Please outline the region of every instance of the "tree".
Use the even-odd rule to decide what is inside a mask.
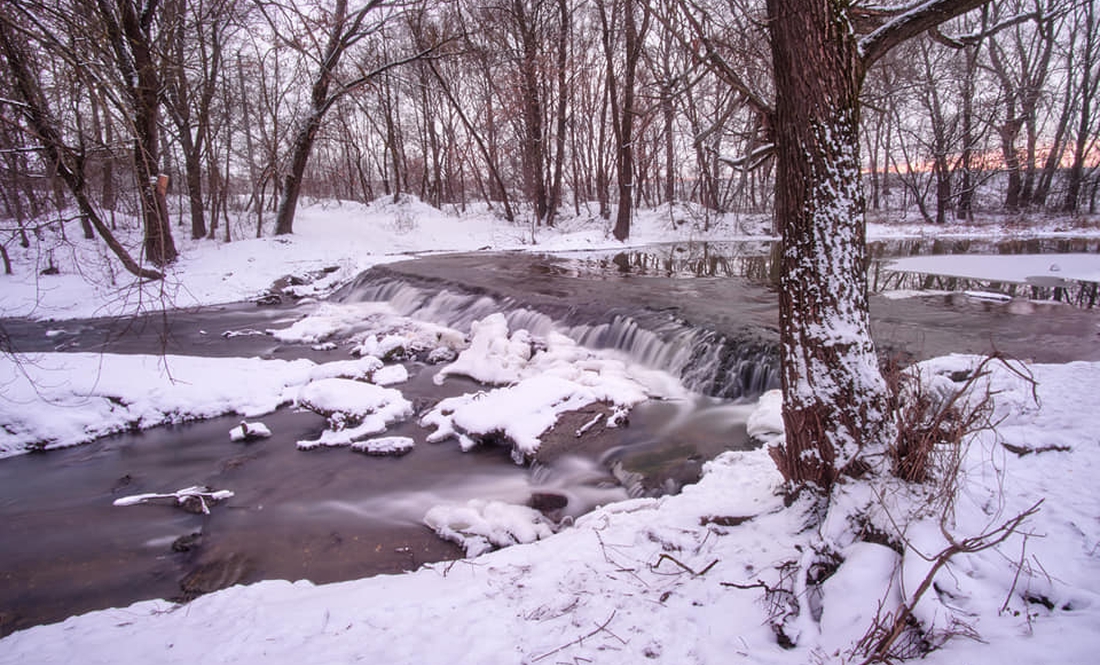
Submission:
[[[987,0],[933,0],[915,3],[861,37],[853,27],[864,23],[854,7],[841,0],[767,0],[775,89],[774,133],[777,161],[775,212],[782,234],[780,313],[783,413],[787,435],[785,443],[771,451],[792,492],[811,490],[825,498],[842,473],[858,473],[865,463],[861,456],[888,441],[893,428],[886,386],[870,334],[867,295],[864,209],[859,152],[860,90],[868,67],[896,45],[982,4]]]
[[[114,56],[114,61],[132,120],[134,138],[133,159],[144,228],[144,249],[146,258],[154,265],[162,267],[176,260],[177,252],[172,235],[165,198],[167,183],[160,170],[161,132],[160,114],[162,85],[154,34],[159,2],[152,0],[96,0],[96,6]]]
[[[615,141],[618,193],[618,206],[613,233],[617,240],[625,240],[629,235],[635,193],[634,125],[637,114],[635,80],[652,14],[648,3],[635,0],[598,0],[597,5],[601,24],[607,71],[607,93],[610,101],[613,133]],[[623,61],[621,73],[615,71],[615,34],[619,31],[617,18],[622,19],[623,47]]]
[[[165,107],[177,130],[177,137],[184,159],[185,181],[188,196],[192,239],[198,239],[207,236],[202,181],[203,173],[202,160],[211,132],[212,108],[221,80],[224,47],[230,25],[229,16],[234,10],[234,0],[214,0],[208,4],[183,0],[164,0],[167,63],[164,69]]]
[[[1074,145],[1073,162],[1070,169],[1065,198],[1062,209],[1067,212],[1077,212],[1084,176],[1084,164],[1092,133],[1095,129],[1096,120],[1093,116],[1093,105],[1100,90],[1100,38],[1096,33],[1095,2],[1087,2],[1078,8],[1078,21],[1083,21],[1085,40],[1082,49],[1079,67],[1080,78],[1079,91],[1080,102],[1076,138]]]
[[[282,196],[276,218],[275,235],[292,233],[304,173],[325,115],[345,95],[362,87],[386,71],[426,56],[439,45],[430,45],[425,50],[395,57],[379,63],[358,62],[349,78],[340,76],[340,63],[349,50],[371,35],[379,32],[385,24],[395,18],[394,8],[403,9],[404,3],[388,3],[384,0],[370,0],[359,8],[350,9],[348,0],[336,0],[331,11],[319,8],[317,17],[309,17],[299,5],[262,5],[275,34],[282,34],[287,20],[280,21],[269,12],[290,12],[302,24],[307,27],[306,34],[286,41],[286,45],[297,49],[316,62],[317,67],[310,90],[309,104],[295,134],[291,147],[290,166],[285,176]],[[302,43],[310,43],[320,47],[320,52],[311,51]]]
[[[1011,212],[1030,205],[1034,186],[1037,137],[1037,112],[1043,97],[1043,86],[1047,79],[1055,42],[1057,14],[1050,13],[1051,0],[1047,0],[1047,7],[1039,9],[1033,29],[1028,23],[1017,24],[1013,30],[1006,32],[1005,40],[991,39],[988,51],[992,68],[1001,84],[1005,116],[998,128],[1008,181],[1004,207]],[[1027,145],[1025,163],[1021,165],[1017,142],[1020,133],[1026,130]],[[1009,10],[1026,8],[1021,0],[1019,8],[1007,3]],[[994,14],[994,20],[1005,18]]]
[[[91,225],[130,273],[142,279],[162,279],[163,273],[142,266],[116,238],[99,214],[88,193],[85,168],[86,156],[82,148],[74,149],[66,143],[62,130],[44,95],[40,79],[35,73],[39,70],[27,42],[28,34],[20,29],[21,22],[5,12],[0,11],[0,51],[13,83],[14,91],[20,100],[17,106],[30,135],[34,136],[41,147],[45,159],[71,193],[82,215]],[[167,229],[157,229],[151,246],[147,218],[146,223],[146,250],[171,249],[171,257],[175,256],[169,231],[167,237],[169,247],[165,247],[164,236],[158,233]],[[160,254],[159,259],[166,260],[168,254]],[[135,151],[140,154],[140,141]],[[151,261],[155,257],[146,255]]]

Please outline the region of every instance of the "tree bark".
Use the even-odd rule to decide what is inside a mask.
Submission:
[[[540,224],[546,219],[549,205],[545,176],[545,153],[543,120],[544,114],[542,98],[540,94],[539,37],[535,15],[526,8],[524,0],[513,0],[511,11],[519,35],[521,50],[521,76],[520,93],[523,123],[522,140],[523,144],[522,157],[524,181],[527,196],[534,209],[535,223]]]
[[[972,0],[934,0],[888,24],[861,40],[855,35],[848,14],[849,4],[841,0],[767,0],[776,96],[774,124],[777,162],[775,210],[782,237],[780,292],[780,330],[785,443],[772,449],[772,455],[793,493],[808,489],[826,495],[843,472],[856,473],[865,464],[860,455],[888,442],[893,432],[893,418],[888,406],[888,392],[870,335],[866,277],[865,222],[859,144],[859,94],[867,66],[893,46],[978,4]]]
[[[827,492],[844,469],[857,460],[866,443],[881,441],[888,430],[887,392],[870,336],[866,287],[864,210],[858,145],[859,95],[863,74],[856,43],[842,3],[817,0],[768,0],[768,12],[776,86],[775,125],[777,150],[776,211],[783,247],[780,298],[781,357],[786,444],[771,451],[786,480],[795,488],[811,487]]]

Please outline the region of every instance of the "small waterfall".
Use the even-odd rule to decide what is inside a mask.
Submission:
[[[444,285],[423,287],[401,280],[368,272],[332,297],[341,302],[386,301],[402,315],[468,332],[471,323],[496,312],[504,312],[511,329],[525,329],[540,337],[557,330],[589,348],[619,350],[638,363],[679,376],[687,387],[702,394],[729,399],[750,398],[778,386],[778,363],[776,350],[761,340],[731,338],[711,330],[697,328],[662,313],[643,311],[634,313],[607,311],[608,321],[597,323],[582,321],[574,309],[563,309],[556,317],[525,306],[509,298],[497,298],[481,293],[465,293]]]

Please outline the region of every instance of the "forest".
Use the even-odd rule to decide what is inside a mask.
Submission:
[[[290,233],[299,198],[364,201],[411,194],[436,207],[458,210],[486,205],[511,222],[551,226],[560,215],[612,218],[617,239],[628,237],[632,211],[686,201],[705,226],[713,215],[729,212],[768,213],[774,205],[774,79],[765,3],[755,0],[470,0],[424,1],[218,0],[10,0],[0,10],[0,243],[28,245],[40,225],[77,222],[87,238],[100,234],[130,272],[152,278],[176,257],[174,233],[215,240]],[[1000,0],[952,19],[888,51],[867,71],[860,98],[860,156],[869,215],[916,214],[929,222],[972,221],[977,214],[1095,213],[1098,184],[1100,36],[1094,0]],[[855,32],[867,32],[909,6],[857,2],[848,12]],[[135,258],[113,232],[137,224],[145,243]]]

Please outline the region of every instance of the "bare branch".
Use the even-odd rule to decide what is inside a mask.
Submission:
[[[977,32],[965,35],[949,36],[942,33],[938,25],[929,31],[934,40],[943,45],[956,50],[977,44],[1001,31],[1031,20],[1039,22],[1045,20],[1040,12],[1029,12],[1031,13],[1020,14],[1007,19],[995,25]]]
[[[950,19],[987,4],[990,0],[930,0],[912,5],[910,9],[905,10],[860,40],[859,47],[864,68],[868,68],[891,49],[901,43]]]
[[[708,68],[739,94],[750,107],[769,120],[774,113],[772,106],[747,84],[733,66],[731,66],[717,49],[712,38],[707,34],[703,26],[691,10],[690,0],[676,0],[689,24],[696,40],[703,48],[705,58]],[[677,31],[671,30],[681,44],[690,49],[694,48]],[[659,16],[659,20],[668,28],[667,18]]]

